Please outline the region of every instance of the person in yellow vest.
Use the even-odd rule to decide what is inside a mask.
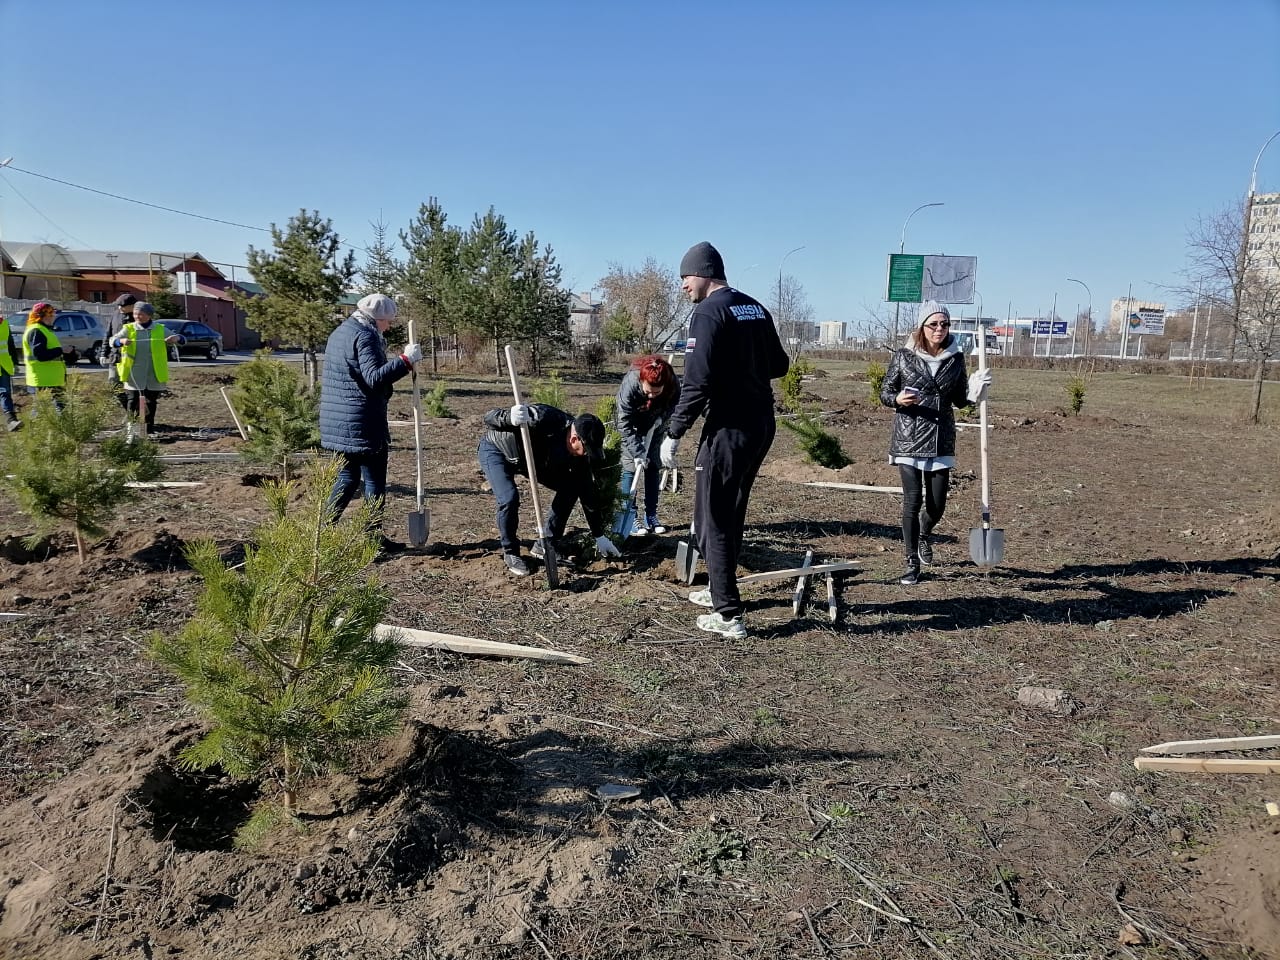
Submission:
[[[6,318],[0,314],[0,410],[5,415],[8,431],[20,430],[21,422],[17,417],[12,394],[12,379],[15,369],[15,361],[10,349],[10,327]]]
[[[62,347],[53,328],[57,309],[49,302],[39,302],[32,307],[23,336],[23,353],[28,393],[35,394],[42,392],[51,396],[56,407],[65,386],[66,374],[65,355],[72,352],[72,346]]]
[[[169,378],[167,344],[184,342],[184,338],[177,334],[168,334],[164,326],[154,322],[154,305],[144,301],[134,304],[133,321],[124,323],[111,344],[120,348],[121,358],[117,368],[118,377],[126,392],[126,409],[134,418],[138,418],[142,397],[146,402],[144,420],[147,433],[154,429],[156,408],[161,392]]]

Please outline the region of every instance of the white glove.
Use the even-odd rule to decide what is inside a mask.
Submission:
[[[609,557],[616,558],[621,556],[621,553],[617,546],[606,536],[601,536],[596,538],[595,543],[598,553],[603,557]]]
[[[400,356],[412,367],[422,360],[423,356],[422,350],[420,345],[416,343],[408,343]]]
[[[636,458],[633,465],[634,472],[640,473],[646,470],[648,466],[648,460],[642,457],[640,458]]]
[[[992,382],[992,375],[990,369],[986,369],[972,373],[968,380],[968,400],[972,403],[979,403],[985,400]]]
[[[660,458],[662,465],[670,469],[676,467],[676,455],[679,445],[679,439],[674,438],[667,436],[662,442],[660,449]]]
[[[512,426],[521,426],[536,423],[539,417],[538,409],[530,405],[515,405],[510,408],[509,415],[509,420]]]

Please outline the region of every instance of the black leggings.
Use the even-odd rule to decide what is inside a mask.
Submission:
[[[926,472],[911,466],[899,465],[900,478],[904,490],[902,520],[904,551],[908,558],[916,557],[921,534],[928,535],[944,515],[949,481],[949,469]],[[921,529],[921,504],[925,507],[924,530]]]

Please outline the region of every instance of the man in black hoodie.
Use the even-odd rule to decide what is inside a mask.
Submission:
[[[727,285],[722,255],[708,242],[691,247],[680,263],[683,291],[696,306],[691,317],[681,396],[667,424],[661,455],[664,466],[674,467],[678,442],[702,413],[707,414],[695,459],[696,490],[693,516],[698,546],[708,569],[709,588],[690,593],[690,601],[714,610],[697,618],[698,628],[740,639],[745,637],[744,608],[737,585],[737,569],[750,490],[776,433],[771,380],[785,375],[790,364],[768,310],[754,299]]]

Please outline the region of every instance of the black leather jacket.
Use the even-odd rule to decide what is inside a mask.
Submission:
[[[953,338],[947,343],[945,356],[935,376],[931,376],[925,362],[909,347],[899,348],[894,354],[881,386],[880,399],[883,405],[896,410],[890,444],[890,456],[918,458],[954,456],[956,434],[953,408],[969,405],[967,377],[964,358]],[[919,402],[915,405],[899,407],[895,399],[905,385],[919,389]]]

